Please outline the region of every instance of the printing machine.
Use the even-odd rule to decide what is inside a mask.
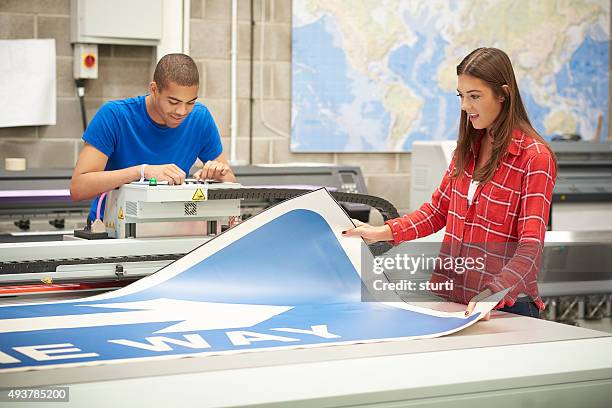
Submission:
[[[71,202],[69,188],[72,171],[67,169],[32,169],[24,172],[19,172],[0,170],[0,242],[15,242],[57,240],[62,240],[62,235],[70,233],[75,229],[83,228],[89,211],[89,201]]]
[[[0,244],[0,295],[21,296],[37,293],[53,293],[62,294],[74,291],[108,290],[126,285],[143,276],[153,273],[220,232],[223,225],[230,226],[233,220],[240,217],[240,198],[212,199],[215,193],[223,193],[229,190],[239,190],[241,186],[237,183],[225,183],[188,179],[183,185],[175,185],[154,181],[140,181],[127,184],[106,194],[104,220],[97,219],[83,230],[75,230],[73,235],[63,235],[64,241],[23,242]]]
[[[296,406],[445,406],[449,403],[458,406],[493,404],[505,406],[609,406],[612,396],[612,336],[601,332],[540,320],[494,312],[492,321],[481,322],[461,332],[444,338],[269,351],[228,355],[216,355],[82,367],[67,367],[50,370],[0,373],[0,389],[61,385],[70,386],[70,406],[148,405],[181,406],[291,405]],[[200,185],[164,186],[160,189],[135,184],[118,189],[109,201],[118,210],[106,219],[105,229],[126,238],[9,243],[0,244],[0,262],[7,272],[0,275],[5,288],[12,285],[13,291],[0,292],[2,304],[75,298],[117,288],[155,271],[205,242],[209,236],[140,237],[141,226],[154,219],[165,222],[169,219],[146,216],[147,208],[163,213],[164,189],[178,188],[188,190],[188,196],[178,197],[172,210],[188,211],[184,203],[191,202]],[[198,212],[219,199],[230,201],[211,217],[235,215],[238,186],[217,189],[207,184],[205,198],[196,206]],[[288,189],[257,180],[249,193],[257,202],[281,199]],[[123,211],[124,220],[138,223],[134,232],[130,227],[108,224],[119,219],[119,207],[135,202],[132,212]],[[294,188],[323,183],[290,180],[284,186]],[[602,288],[610,282],[586,282],[586,286]],[[201,221],[210,221],[208,212]],[[38,281],[41,285],[22,285]],[[557,236],[562,244],[567,237]],[[159,204],[148,208],[146,202]],[[330,177],[328,171],[318,177]],[[253,171],[258,174],[274,170]],[[246,184],[248,176],[239,179]],[[276,187],[278,194],[270,193]]]
[[[68,296],[72,293],[93,292],[121,287],[154,272],[205,242],[241,217],[245,218],[286,198],[324,185],[332,192],[352,217],[367,220],[372,204],[380,203],[391,211],[390,216],[398,216],[395,208],[382,199],[358,195],[366,192],[364,181],[358,166],[236,166],[236,176],[250,190],[226,199],[224,191],[239,191],[241,184],[204,182],[189,179],[181,186],[157,185],[153,187],[146,182],[134,182],[108,194],[105,220],[100,235],[113,239],[82,239],[96,237],[90,231],[82,231],[89,209],[89,202],[72,203],[69,193],[70,170],[14,172],[1,172],[0,213],[4,218],[4,230],[0,232],[0,263],[0,296]]]
[[[0,242],[17,242],[55,240],[62,240],[64,234],[71,234],[73,230],[83,228],[89,211],[89,201],[71,202],[69,187],[72,174],[72,169],[32,169],[22,172],[17,172],[0,170]],[[242,185],[247,186],[299,188],[323,186],[337,192],[367,194],[365,182],[359,167],[347,166],[301,164],[297,165],[235,166],[233,170]],[[268,206],[276,203],[279,199],[247,199],[242,202],[243,215],[251,215]],[[359,203],[341,203],[352,217],[368,222],[370,207]]]
[[[551,209],[551,221],[552,229],[563,231],[612,231],[612,165],[612,143],[574,142],[550,142],[558,160],[558,178],[553,193]]]
[[[204,181],[188,179],[181,185],[171,185],[141,181],[130,183],[110,192],[106,198],[105,227],[108,237],[120,239],[148,236],[163,237],[168,236],[215,235],[221,232],[223,220],[230,224],[230,218],[240,217],[240,199],[209,200],[211,191],[215,191],[241,188],[239,183]],[[149,227],[146,236],[141,231],[145,227]]]

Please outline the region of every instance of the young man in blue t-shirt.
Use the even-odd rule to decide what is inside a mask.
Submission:
[[[196,64],[189,56],[182,54],[170,54],[163,57],[157,64],[148,95],[108,102],[101,107],[88,126],[83,136],[85,144],[79,156],[71,181],[71,198],[76,201],[94,198],[90,212],[90,219],[95,220],[99,195],[136,180],[154,178],[174,184],[181,184],[198,157],[205,165],[193,175],[197,179],[211,179],[234,182],[235,178],[224,154],[218,130],[210,112],[203,104],[196,102],[199,85],[199,75]]]

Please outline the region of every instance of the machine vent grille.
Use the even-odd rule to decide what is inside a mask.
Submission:
[[[428,188],[429,170],[426,166],[414,166],[413,171],[413,178],[412,182],[414,183],[414,187],[418,189]]]
[[[193,202],[186,202],[184,208],[185,206],[185,215],[190,215],[194,216],[197,215],[197,203]]]
[[[132,201],[126,201],[126,214],[136,216],[137,214],[137,203]]]

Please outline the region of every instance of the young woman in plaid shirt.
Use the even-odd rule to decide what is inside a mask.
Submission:
[[[537,280],[552,194],[556,178],[556,158],[547,143],[532,127],[522,101],[509,57],[503,51],[493,48],[478,48],[465,57],[457,67],[458,83],[457,91],[461,102],[459,137],[452,161],[432,199],[417,210],[400,218],[390,220],[378,227],[360,223],[353,229],[345,232],[345,236],[362,236],[367,242],[390,241],[397,244],[426,236],[446,228],[440,257],[473,257],[485,255],[486,268],[467,270],[460,274],[448,269],[436,269],[432,275],[431,283],[453,280],[453,289],[435,293],[451,301],[468,304],[466,315],[470,313],[474,305],[471,301],[477,294],[488,294],[511,288],[498,308],[508,312],[537,317],[544,306],[538,292]]]

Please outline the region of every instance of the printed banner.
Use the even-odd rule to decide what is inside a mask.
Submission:
[[[0,372],[71,366],[104,364],[140,359],[177,358],[187,356],[373,342],[442,336],[469,327],[492,309],[504,294],[499,293],[478,304],[473,314],[466,318],[463,312],[442,312],[406,304],[400,300],[382,303],[362,301],[363,283],[360,276],[362,239],[342,237],[342,231],[353,227],[352,221],[324,188],[276,205],[223,233],[154,274],[116,291],[78,300],[0,307]]]

